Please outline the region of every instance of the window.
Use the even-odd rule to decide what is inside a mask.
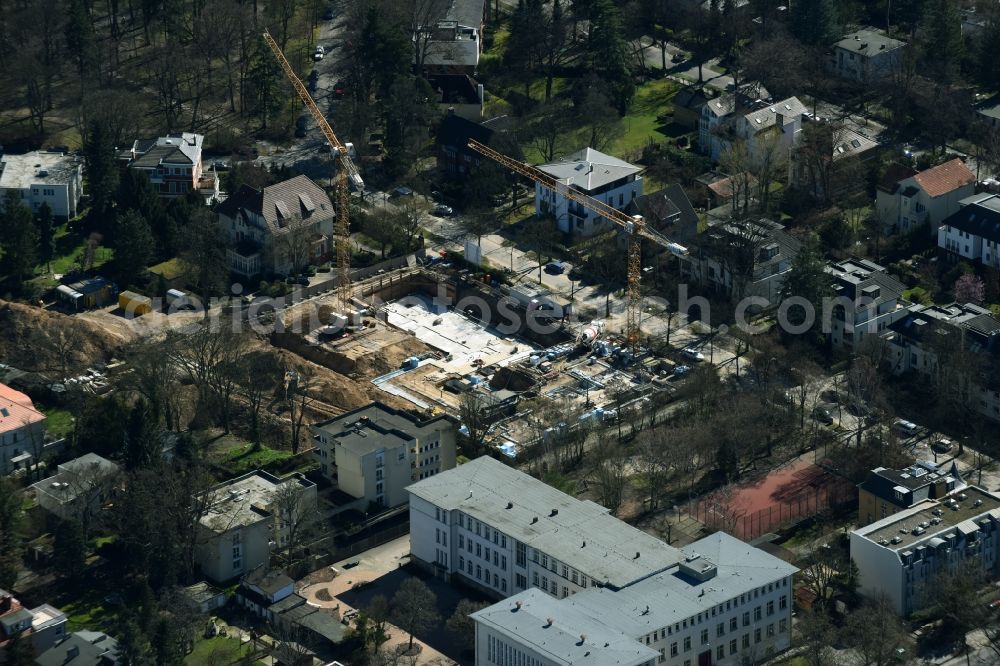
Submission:
[[[767,636],[769,637],[773,637],[775,632],[774,631],[774,624],[772,623],[767,625]]]
[[[730,626],[729,627],[730,631],[736,631],[738,626],[738,621],[736,617],[732,617],[729,622]]]
[[[541,589],[544,591],[548,592],[548,578],[543,576],[541,580]]]
[[[678,654],[678,643],[676,642],[672,642],[670,646],[670,656],[675,658]]]
[[[736,639],[732,639],[729,644],[729,649],[730,655],[735,654],[737,650],[737,641]]]
[[[690,651],[691,649],[691,638],[686,636],[683,640],[683,648],[685,652]]]
[[[501,588],[502,592],[506,593],[507,591],[507,586],[506,579],[501,579]]]
[[[475,546],[476,554],[477,558],[482,556],[482,548],[480,543],[476,543]]]
[[[476,571],[476,577],[477,579],[481,579],[482,573],[482,569],[480,565],[476,565],[475,569]]]
[[[779,609],[783,610],[787,609],[787,595],[782,595],[779,600]]]
[[[460,534],[458,536],[458,548],[463,550],[464,546],[464,535]]]
[[[548,569],[548,556],[546,555],[542,555],[541,562],[542,567],[546,569]]]
[[[658,663],[662,663],[664,662],[666,658],[665,653],[665,649],[663,648],[659,648],[659,652]]]
[[[527,586],[527,580],[523,574],[515,574],[515,585],[520,589],[525,589]]]
[[[724,645],[720,644],[717,648],[717,658],[720,659],[724,658],[725,654],[725,650]]]
[[[760,621],[762,617],[762,608],[761,606],[757,606],[754,610],[754,621]]]
[[[742,638],[742,645],[743,649],[745,649],[749,648],[750,644],[750,635],[748,634],[744,634]]]
[[[540,585],[539,580],[539,576],[537,572],[533,572],[533,586],[537,587]]]
[[[717,636],[723,636],[725,632],[725,627],[724,623],[719,623],[717,626]]]
[[[562,577],[565,578],[569,578],[568,568],[567,565],[563,564],[562,567]]]
[[[526,547],[524,543],[520,542],[516,542],[516,565],[523,568],[526,567]]]
[[[564,586],[562,588],[562,597],[564,598],[568,596],[568,588]]]
[[[770,616],[774,614],[774,601],[773,600],[767,602],[766,609],[767,615]]]
[[[578,584],[578,575],[577,573],[574,569],[571,573],[571,580],[574,584]]]
[[[464,570],[465,566],[464,561],[464,557],[460,555],[459,558],[459,567],[458,565],[459,570]]]
[[[709,640],[709,633],[707,629],[701,631],[701,644],[703,645],[708,644]]]
[[[743,623],[742,623],[744,627],[749,626],[750,622],[750,613],[748,612],[744,612],[743,615]]]
[[[441,543],[441,537],[440,530],[436,528],[435,533],[436,539],[436,543],[439,544]]]
[[[491,557],[490,553],[490,549],[488,547],[486,548],[485,549],[485,555],[484,559],[488,562],[490,561]]]
[[[501,556],[501,562],[500,566],[503,571],[506,571],[507,567],[506,555],[503,556]]]
[[[754,642],[757,643],[761,642],[761,630],[762,629],[758,628],[754,630]]]
[[[779,623],[779,632],[781,633],[785,633],[787,629],[787,622],[785,619],[781,619]]]
[[[588,580],[586,576],[581,575],[581,587],[585,589],[585,587],[586,589],[588,584]]]

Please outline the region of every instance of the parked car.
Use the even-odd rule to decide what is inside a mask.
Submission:
[[[319,51],[316,51],[313,55],[313,59],[316,63],[324,58],[324,53]]]
[[[443,204],[438,203],[434,206],[432,210],[432,214],[436,216],[448,216],[452,215],[454,211],[450,206]]]
[[[931,445],[932,450],[937,453],[946,453],[950,451],[953,447],[953,443],[950,439],[946,438],[940,438]]]
[[[333,91],[333,95],[335,99],[339,99],[343,98],[346,93],[347,89],[347,84],[343,80],[339,80],[334,84]]]
[[[683,348],[680,353],[683,358],[696,362],[701,362],[705,360],[705,357],[703,353],[695,349],[691,348]]]
[[[913,437],[918,433],[919,427],[915,424],[909,421],[902,419],[896,419],[893,426],[898,433],[906,437]]]
[[[564,262],[556,261],[548,264],[544,267],[545,272],[554,275],[560,275],[564,273],[566,269],[566,265]]]
[[[832,411],[829,406],[819,405],[813,409],[812,418],[827,425],[832,424],[834,420]]]
[[[676,365],[673,370],[673,376],[678,378],[686,375],[691,372],[691,368],[686,365]]]
[[[403,186],[399,186],[392,190],[391,196],[396,197],[406,197],[413,196],[414,192],[411,188]]]
[[[315,53],[325,55],[326,51],[325,47],[321,45],[317,45],[315,48]]]

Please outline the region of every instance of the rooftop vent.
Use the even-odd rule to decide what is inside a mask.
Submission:
[[[650,609],[649,605],[646,605],[645,609],[642,614],[643,615],[647,615],[650,613]]]
[[[515,602],[515,606],[514,611],[520,610],[523,604],[524,603],[520,600],[519,600]]]
[[[558,509],[552,509],[549,515],[549,517],[553,517],[557,515],[558,515]]]
[[[637,551],[633,559],[639,559],[640,557],[640,552]]]
[[[582,543],[581,548],[586,547],[586,542],[585,539]]]
[[[508,510],[513,508],[513,503],[509,501],[508,502],[506,506],[506,510],[507,508]]]
[[[534,524],[538,522],[538,517],[536,516],[532,518],[531,524]]]
[[[925,530],[925,529],[918,526],[912,530],[912,534],[918,536],[924,534]]]
[[[966,493],[961,493],[958,495],[958,499],[963,501],[967,499],[968,497]]]
[[[893,544],[897,544],[901,542],[903,538],[897,535],[892,538],[891,543]]]
[[[580,634],[579,638],[580,638],[578,645],[582,645],[585,643],[586,639],[586,634]]]
[[[548,619],[547,617],[546,624],[544,625],[546,628],[552,626],[554,622],[553,618],[549,617]]]
[[[981,499],[977,499],[976,501],[975,499],[974,506],[976,507],[980,506],[983,502],[983,500]]]

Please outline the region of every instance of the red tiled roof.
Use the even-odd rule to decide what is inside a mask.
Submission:
[[[46,417],[35,409],[31,400],[28,396],[5,385],[0,384],[0,433],[11,432],[27,425],[43,421]]]
[[[948,193],[965,185],[975,182],[975,176],[960,159],[956,158],[950,161],[916,174],[914,178],[923,190],[931,197],[936,197]]]

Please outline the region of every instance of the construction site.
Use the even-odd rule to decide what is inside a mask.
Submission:
[[[640,409],[651,394],[674,394],[673,363],[633,348],[622,336],[606,332],[603,322],[573,322],[556,301],[485,280],[486,276],[449,267],[428,266],[391,273],[354,286],[351,313],[342,317],[338,293],[329,293],[291,307],[283,313],[284,330],[271,335],[273,343],[371,388],[381,400],[427,413],[460,415],[471,404],[489,413],[490,428],[485,440],[509,455],[550,433],[617,418],[619,410]],[[534,411],[559,414],[561,418],[542,417]],[[556,409],[541,409],[538,405],[550,405]],[[324,399],[336,403],[333,395]]]

